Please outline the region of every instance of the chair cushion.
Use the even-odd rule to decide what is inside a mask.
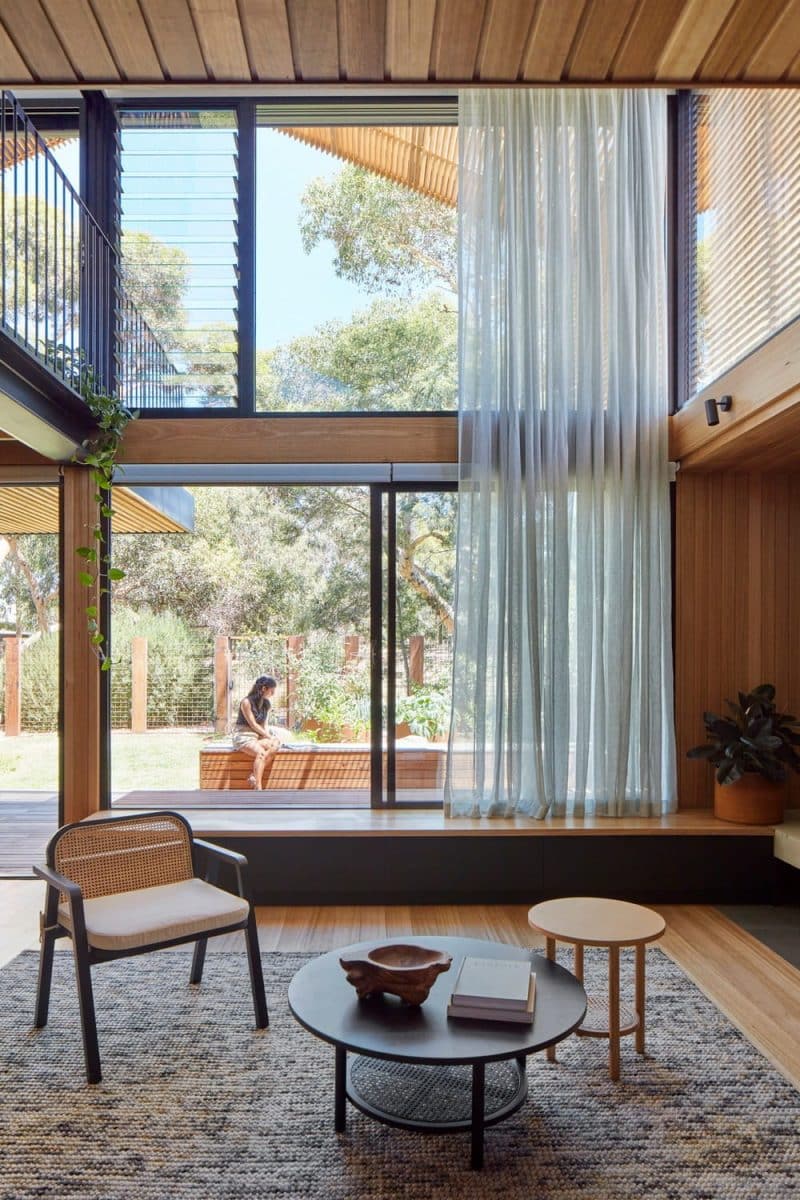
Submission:
[[[244,922],[249,914],[249,902],[194,877],[188,880],[84,900],[84,907],[88,942],[92,947],[105,950],[125,950],[190,936]],[[60,904],[58,921],[71,932],[72,925],[69,904]]]

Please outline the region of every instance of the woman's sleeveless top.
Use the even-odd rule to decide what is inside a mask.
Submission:
[[[266,722],[267,716],[271,708],[271,701],[267,698],[257,701],[250,700],[252,714],[257,723],[262,725]],[[236,723],[236,728],[242,728],[249,729],[251,727],[244,714],[243,714],[241,702]]]

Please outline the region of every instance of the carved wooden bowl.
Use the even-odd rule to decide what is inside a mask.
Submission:
[[[340,958],[340,963],[347,973],[346,978],[355,988],[360,1000],[382,992],[395,995],[408,1004],[420,1006],[428,996],[430,989],[438,975],[450,969],[453,957],[446,952],[411,944],[391,944],[368,951],[365,957],[354,959]]]

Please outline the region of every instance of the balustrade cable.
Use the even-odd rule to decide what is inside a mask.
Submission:
[[[68,179],[65,172],[12,93],[0,92],[0,328],[78,394],[90,371],[94,387],[115,388],[121,401],[131,408],[175,405],[177,372],[150,326],[119,284],[119,255]],[[111,331],[116,322],[116,345],[111,344]]]

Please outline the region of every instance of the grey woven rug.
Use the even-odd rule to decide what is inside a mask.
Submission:
[[[305,955],[264,955],[271,1019],[268,1031],[254,1032],[245,954],[209,953],[202,988],[188,988],[189,956],[167,952],[96,967],[94,977],[104,1081],[95,1089],[85,1086],[71,955],[57,955],[49,1027],[40,1032],[30,1031],[37,958],[25,953],[0,972],[0,1193],[3,1198],[245,1198],[348,1200],[651,1200],[783,1200],[800,1195],[800,1096],[658,949],[648,954],[648,1059],[637,1058],[630,1038],[623,1041],[622,1080],[615,1085],[607,1078],[605,1042],[572,1038],[561,1045],[558,1064],[548,1064],[542,1055],[530,1061],[530,1096],[520,1112],[487,1131],[485,1171],[468,1169],[468,1135],[426,1136],[379,1125],[348,1106],[348,1130],[339,1136],[332,1130],[333,1051],[294,1023],[285,1000],[287,983]],[[605,979],[604,962],[587,954],[587,978]]]

